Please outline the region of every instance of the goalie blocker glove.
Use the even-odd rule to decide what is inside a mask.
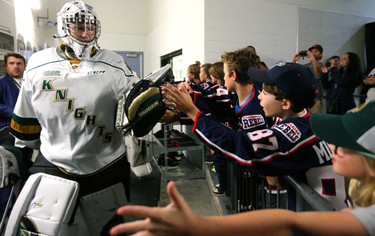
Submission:
[[[141,137],[149,133],[164,114],[166,110],[166,106],[163,102],[163,97],[161,93],[161,88],[153,82],[149,80],[142,80],[137,82],[128,95],[125,104],[125,112],[132,129],[135,136]]]

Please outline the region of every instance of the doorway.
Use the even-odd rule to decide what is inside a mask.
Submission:
[[[144,56],[143,52],[124,51],[114,51],[118,54],[124,59],[125,63],[129,65],[132,70],[136,72],[136,73],[139,78],[143,78],[144,76],[143,58]]]
[[[161,67],[166,65],[169,64],[170,64],[173,72],[174,77],[175,77],[174,81],[178,82],[180,81],[184,81],[183,70],[183,65],[182,49],[180,49],[162,56],[161,57]]]

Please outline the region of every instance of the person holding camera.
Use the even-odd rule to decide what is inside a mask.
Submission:
[[[355,53],[351,52],[347,52],[342,56],[338,65],[334,58],[330,60],[330,66],[321,68],[323,73],[321,78],[322,84],[325,88],[331,88],[331,92],[329,95],[327,103],[327,113],[334,114],[343,114],[356,106],[353,94],[357,86],[361,84],[362,79],[361,64],[359,56]]]
[[[327,59],[326,61],[322,68],[322,73],[326,72],[324,71],[329,71],[330,68],[334,67],[337,69],[341,68],[340,67],[340,58],[338,55],[334,55]],[[331,85],[327,86],[329,87],[326,87],[322,80],[322,85],[324,90],[323,93],[324,93],[323,95],[325,104],[328,104],[328,100],[333,89]],[[328,81],[331,83],[332,79],[330,75],[327,80]],[[331,62],[332,59],[332,64]]]
[[[323,48],[322,46],[318,44],[314,44],[307,50],[300,51],[299,53],[295,54],[292,60],[295,63],[301,59],[307,58],[310,62],[304,65],[307,67],[312,71],[315,76],[317,83],[318,88],[318,92],[315,104],[311,109],[312,112],[323,113],[325,109],[324,107],[325,107],[323,96],[323,88],[321,82],[321,74],[322,74],[321,70],[323,66],[322,62],[321,61],[323,54]]]

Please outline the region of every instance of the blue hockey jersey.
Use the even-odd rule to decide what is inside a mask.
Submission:
[[[338,209],[346,207],[346,202],[345,179],[334,173],[331,167],[331,163],[332,154],[326,142],[318,139],[313,133],[310,127],[309,122],[310,112],[306,110],[302,117],[287,118],[274,126],[250,132],[243,130],[233,130],[218,122],[215,117],[210,116],[200,113],[195,119],[193,130],[201,139],[212,147],[221,151],[228,157],[242,165],[250,167],[260,175],[273,176],[280,176],[289,175],[306,183],[334,205]]]

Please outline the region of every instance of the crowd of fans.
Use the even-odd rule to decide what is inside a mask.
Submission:
[[[294,54],[291,62],[284,62],[268,67],[251,45],[231,52],[225,52],[216,62],[200,64],[199,60],[187,68],[187,80],[178,84],[168,84],[162,87],[165,105],[169,108],[160,122],[167,123],[178,121],[182,124],[193,124],[193,131],[204,143],[213,162],[219,182],[212,191],[215,195],[225,195],[228,191],[228,163],[248,167],[253,175],[265,180],[267,188],[271,186],[284,187],[280,177],[289,175],[307,184],[333,205],[338,212],[325,213],[311,212],[299,213],[283,210],[261,211],[217,217],[201,217],[192,212],[172,182],[167,186],[171,202],[168,207],[156,209],[138,206],[126,206],[118,210],[118,215],[129,214],[149,219],[116,225],[111,231],[112,235],[128,232],[144,231],[151,235],[217,235],[240,234],[250,231],[256,234],[278,232],[301,234],[313,233],[330,234],[350,233],[354,235],[374,235],[374,206],[375,151],[373,147],[375,103],[375,68],[364,76],[360,59],[356,53],[346,52],[341,56],[333,55],[323,64],[323,46],[314,43],[308,50]],[[31,160],[32,148],[41,150],[35,160],[29,163],[30,174],[43,172],[79,182],[81,197],[109,187],[118,182],[123,184],[128,201],[130,197],[130,168],[125,156],[125,147],[120,133],[113,130],[114,119],[109,122],[108,114],[112,114],[117,104],[115,98],[130,90],[139,79],[113,52],[101,49],[96,45],[100,34],[100,22],[87,4],[80,2],[71,2],[58,13],[67,20],[59,23],[66,24],[61,36],[72,38],[56,48],[46,50],[31,57],[27,71],[24,56],[13,52],[5,55],[5,75],[0,78],[0,145],[18,145],[27,160]],[[86,120],[91,124],[81,124],[83,120],[78,114],[80,108],[76,108],[73,123],[72,116],[73,100],[57,103],[58,96],[51,92],[53,83],[61,94],[69,89],[70,96],[80,97],[88,109],[93,109]],[[45,80],[46,69],[64,71],[66,77],[62,80]],[[10,194],[8,186],[0,190],[0,213],[2,216]],[[103,70],[99,64],[103,62],[111,75],[92,75],[86,71],[94,65]],[[77,84],[97,91],[88,99]],[[288,207],[294,211],[296,200],[290,195]],[[350,198],[347,194],[346,178],[351,178]],[[75,6],[79,10],[75,16],[69,13]],[[310,61],[306,64],[299,64],[302,57]],[[101,132],[94,130],[100,120]],[[62,61],[52,61],[48,59],[60,57]],[[361,109],[353,111],[361,102]],[[90,77],[90,83],[85,82],[85,77]],[[92,107],[92,100],[99,101]],[[105,88],[103,80],[108,81]],[[362,93],[356,94],[360,87]]]

